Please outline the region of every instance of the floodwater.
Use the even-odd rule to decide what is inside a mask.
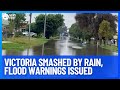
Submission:
[[[88,45],[90,44],[83,45],[79,45],[81,44],[73,41],[70,41],[68,37],[63,39],[57,40],[51,40],[46,43],[42,45],[31,47],[33,48],[26,49],[22,51],[14,50],[2,50],[2,55],[30,55],[28,56],[33,55],[117,55],[117,53],[116,52],[112,52],[109,50],[107,50],[95,45]]]

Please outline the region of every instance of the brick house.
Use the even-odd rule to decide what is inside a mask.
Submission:
[[[2,19],[2,39],[3,39],[7,38],[7,34],[9,31],[9,22],[6,20]]]

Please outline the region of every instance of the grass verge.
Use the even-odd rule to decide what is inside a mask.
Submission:
[[[33,47],[34,46],[41,45],[47,42],[48,40],[49,39],[39,38],[32,38],[31,36],[30,41],[30,43],[28,37],[15,37],[14,39],[10,38],[6,40],[13,42],[11,43],[2,43],[2,49],[9,50],[10,49],[23,50],[26,48]]]
[[[118,52],[118,47],[114,45],[100,45],[101,48],[102,46],[102,48],[110,50],[114,52]]]

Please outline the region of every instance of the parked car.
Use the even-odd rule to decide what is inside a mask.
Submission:
[[[22,32],[23,35],[26,36],[28,35],[28,32]]]
[[[37,36],[37,34],[33,32],[30,32],[30,36],[32,37]],[[29,32],[25,31],[27,32],[22,32],[24,36],[29,36]]]

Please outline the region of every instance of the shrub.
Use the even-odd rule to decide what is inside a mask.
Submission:
[[[56,39],[59,39],[59,36],[52,37],[51,35],[50,39],[52,40]]]
[[[20,32],[15,32],[15,37],[18,37],[23,36],[22,32],[18,31]]]

